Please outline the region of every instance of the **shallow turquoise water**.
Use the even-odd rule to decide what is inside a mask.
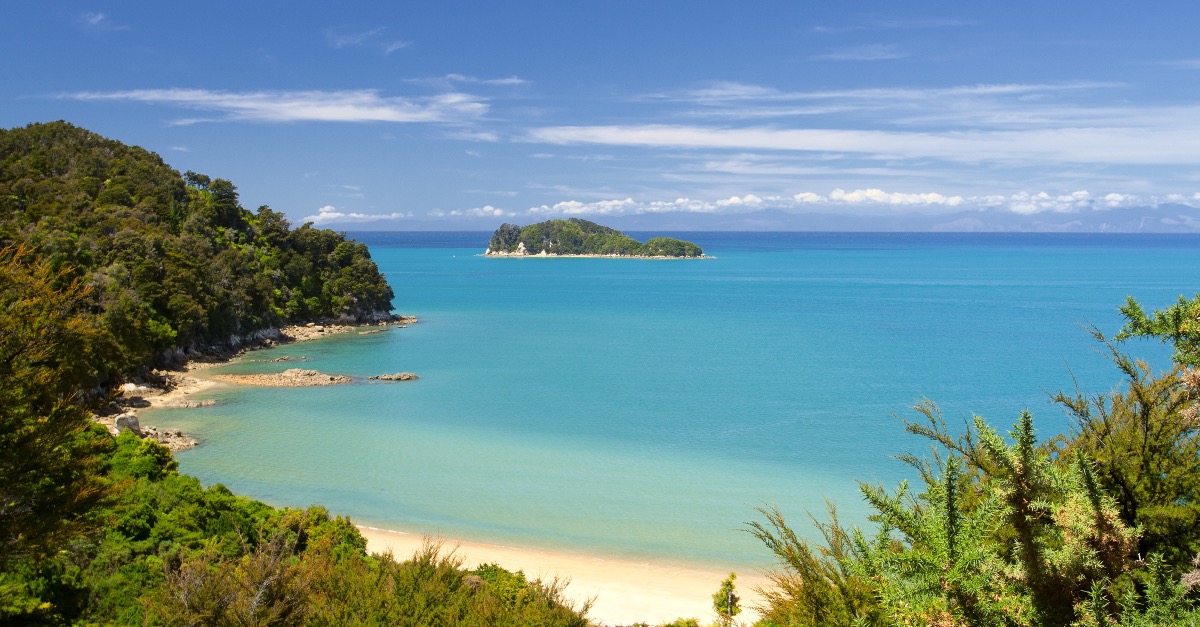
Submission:
[[[266,371],[298,366],[358,376],[413,370],[421,381],[300,389],[244,388],[219,392],[216,408],[155,412],[145,420],[197,434],[204,445],[178,455],[183,471],[278,505],[322,504],[361,523],[474,540],[730,567],[767,564],[771,557],[743,530],[756,505],[774,501],[802,527],[806,510],[820,512],[829,496],[850,522],[865,518],[855,480],[893,484],[908,473],[890,455],[927,446],[904,434],[899,418],[924,396],[936,400],[953,421],[977,412],[1005,429],[1022,409],[1033,409],[1043,436],[1069,428],[1046,392],[1073,387],[1072,374],[1091,391],[1106,391],[1119,379],[1080,325],[1090,322],[1110,332],[1120,327],[1116,309],[1128,294],[1158,308],[1195,289],[1200,238],[1177,236],[1104,236],[684,233],[715,260],[493,259],[478,257],[489,234],[360,234],[396,291],[397,310],[420,317],[421,324],[372,335],[349,335],[252,354],[229,370]],[[1165,365],[1165,348],[1140,342],[1130,348]],[[309,359],[301,363],[264,362],[281,354]]]

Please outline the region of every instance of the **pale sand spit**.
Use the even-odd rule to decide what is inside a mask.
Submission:
[[[484,563],[495,563],[511,571],[523,570],[527,578],[549,581],[556,577],[570,580],[564,593],[578,606],[588,598],[594,598],[594,603],[587,615],[593,622],[606,625],[627,625],[641,621],[656,625],[682,617],[699,619],[704,625],[717,619],[712,606],[712,595],[729,572],[592,557],[590,556],[436,538],[446,552],[454,548],[464,560],[464,567],[472,568]],[[390,551],[397,560],[409,559],[421,546],[426,537],[418,533],[406,533],[361,526],[359,530],[366,539],[368,551],[375,553]],[[758,617],[752,608],[762,600],[751,588],[767,584],[767,579],[757,572],[738,572],[736,584],[744,611],[736,617],[744,624],[752,623]]]

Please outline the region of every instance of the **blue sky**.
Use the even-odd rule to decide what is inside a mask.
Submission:
[[[293,219],[346,230],[427,228],[492,229],[500,223],[580,216],[608,224],[687,228],[803,226],[815,215],[847,223],[928,224],[975,215],[1017,224],[1104,220],[1167,205],[1184,222],[1200,201],[1200,7],[1190,2],[826,3],[641,1],[637,2],[210,2],[185,5],[162,2],[8,2],[0,45],[0,127],[61,119],[158,153],[172,166],[234,181],[247,208],[267,204]]]

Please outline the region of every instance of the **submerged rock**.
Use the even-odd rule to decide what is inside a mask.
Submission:
[[[420,377],[415,375],[410,372],[396,372],[396,375],[377,375],[366,377],[374,381],[415,381],[422,377]]]

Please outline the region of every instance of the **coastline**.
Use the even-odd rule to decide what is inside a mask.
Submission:
[[[729,572],[667,563],[601,557],[586,554],[493,544],[485,542],[432,537],[446,552],[453,551],[462,558],[464,567],[473,568],[485,563],[495,563],[511,571],[522,571],[531,580],[568,582],[563,595],[578,608],[591,600],[587,618],[596,625],[617,626],[645,622],[652,624],[668,623],[678,618],[696,618],[704,625],[716,619],[711,598]],[[217,389],[254,383],[205,372],[249,352],[353,332],[372,333],[378,322],[360,325],[329,327],[317,332],[313,324],[280,328],[281,340],[261,342],[219,355],[202,355],[187,361],[176,370],[156,371],[154,384],[139,384],[124,397],[132,406],[145,409],[206,407],[213,402],[195,400],[193,396]],[[391,551],[397,560],[409,559],[429,537],[424,534],[357,525],[371,553]],[[736,584],[744,608],[738,618],[746,624],[758,618],[754,607],[763,600],[753,587],[769,585],[768,579],[759,572],[739,572]],[[185,436],[183,446],[163,441],[154,426],[142,426],[143,437],[153,437],[176,450],[189,448],[197,442]],[[413,323],[417,319],[405,318],[402,324]],[[277,387],[292,387],[285,384],[265,384]]]
[[[277,387],[301,387],[347,383],[351,378],[295,369],[272,375],[221,375],[206,377],[197,373],[209,368],[227,363],[250,352],[354,332],[369,334],[380,332],[391,326],[402,328],[419,321],[415,317],[393,314],[385,318],[360,323],[330,324],[311,322],[258,331],[244,338],[234,338],[230,349],[215,348],[186,356],[181,350],[174,353],[178,364],[174,368],[152,370],[148,381],[126,383],[120,394],[103,413],[93,417],[94,421],[105,426],[114,436],[127,428],[140,437],[153,439],[175,451],[186,450],[198,444],[196,440],[178,431],[162,431],[151,425],[142,425],[137,411],[142,409],[197,408],[213,405],[212,401],[194,401],[191,395],[227,385],[255,385]]]
[[[594,603],[586,616],[594,623],[613,626],[645,622],[653,625],[671,622],[678,618],[695,618],[705,625],[716,619],[711,598],[729,572],[657,563],[602,558],[594,556],[424,536],[420,534],[359,525],[358,529],[367,541],[367,550],[372,553],[391,551],[397,560],[408,559],[428,538],[442,545],[444,553],[452,550],[464,560],[464,566],[471,569],[485,563],[496,563],[509,570],[524,572],[527,578],[548,581],[556,578],[569,581],[564,595],[578,607],[591,598]],[[756,608],[763,600],[754,587],[769,585],[768,577],[756,572],[739,572],[735,582],[743,610],[736,619],[748,625],[759,618]]]

